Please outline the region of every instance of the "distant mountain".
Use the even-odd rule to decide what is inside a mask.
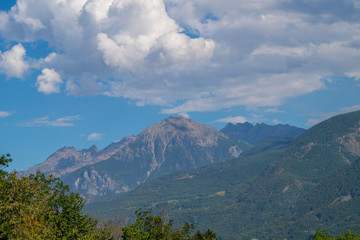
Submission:
[[[92,197],[106,194],[126,192],[131,190],[150,179],[158,177],[174,171],[189,170],[239,156],[241,152],[249,147],[248,143],[230,138],[212,127],[201,124],[187,118],[180,116],[172,116],[144,130],[130,141],[125,144],[114,154],[108,159],[89,165],[80,168],[62,177],[63,181],[70,186],[72,190],[79,192],[88,199]]]
[[[285,124],[272,125],[268,125],[264,123],[253,125],[248,122],[243,123],[239,123],[235,124],[229,123],[222,129],[220,131],[225,134],[234,138],[238,139],[243,140],[251,144],[256,144],[263,139],[267,137],[296,137],[302,134],[306,131],[305,129],[292,126]]]
[[[134,209],[141,208],[153,207],[163,203],[169,204],[170,208],[183,208],[184,205],[190,209],[197,210],[197,206],[190,207],[193,201],[207,201],[213,198],[217,198],[222,201],[231,192],[241,184],[246,182],[263,172],[270,163],[281,156],[284,151],[290,144],[293,139],[287,138],[274,138],[266,138],[253,148],[244,151],[242,155],[237,158],[209,165],[188,171],[179,171],[153,179],[141,185],[134,190],[127,193],[114,196],[104,196],[93,201],[85,206],[86,211],[101,218],[114,218],[115,216],[126,217],[133,215]],[[181,210],[178,214],[182,214]],[[207,208],[213,206],[209,205]]]
[[[91,203],[86,207],[90,213],[101,214],[119,214],[124,217],[137,207],[152,208],[161,205],[165,205],[173,218],[177,221],[189,221],[201,228],[210,228],[224,239],[270,239],[274,238],[299,239],[307,239],[317,227],[321,228],[330,229],[337,235],[350,229],[360,230],[359,217],[359,183],[360,175],[358,170],[360,154],[360,111],[333,117],[313,127],[295,139],[286,150],[278,146],[286,146],[284,141],[280,140],[276,143],[275,139],[265,140],[246,152],[237,159],[211,165],[194,171],[170,174],[151,181],[128,193],[111,198],[103,198],[98,202]]]
[[[58,177],[60,177],[68,173],[70,173],[82,167],[89,165],[108,159],[122,148],[128,143],[133,140],[134,137],[126,137],[120,141],[112,143],[108,146],[102,150],[98,150],[96,146],[93,146],[88,149],[84,149],[79,151],[72,147],[63,147],[47,158],[47,160],[42,163],[28,169],[25,171],[19,173],[22,175],[26,175],[33,174],[39,171],[47,175],[52,174]]]

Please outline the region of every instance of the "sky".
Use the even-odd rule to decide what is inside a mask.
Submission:
[[[24,170],[43,161],[62,146],[73,146],[79,150],[95,145],[100,149],[126,136],[137,135],[145,128],[171,115],[180,114],[199,122],[221,129],[228,122],[243,122],[275,124],[288,124],[299,127],[308,128],[332,116],[360,109],[360,0],[158,0],[1,0],[0,5],[0,154],[10,153],[14,161],[10,167],[17,170]]]

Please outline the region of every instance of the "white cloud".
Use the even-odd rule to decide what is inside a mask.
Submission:
[[[238,106],[240,102],[241,105],[258,107],[271,106],[279,106],[285,99],[314,91],[325,87],[321,80],[320,76],[304,74],[275,74],[266,79],[258,78],[240,78],[229,79],[219,84],[218,88],[213,90],[211,95],[202,95],[201,97],[187,101],[181,105],[175,107],[162,110],[162,113],[171,114],[198,111],[213,111]]]
[[[87,138],[88,141],[94,141],[101,140],[103,136],[103,134],[101,133],[91,133],[93,134],[89,134],[89,136]]]
[[[52,120],[48,117],[44,117],[35,119],[30,121],[23,124],[21,124],[21,126],[30,127],[40,127],[44,126],[59,127],[71,127],[75,126],[74,122],[79,120],[81,119],[79,115],[74,115],[76,116],[67,116],[53,120]]]
[[[252,55],[279,55],[291,57],[300,57],[307,56],[311,55],[311,50],[306,48],[307,47],[292,47],[274,46],[260,46],[260,47],[254,50],[251,54]]]
[[[0,111],[0,118],[3,118],[8,117],[12,114],[10,112],[2,111]]]
[[[226,1],[182,0],[81,0],[68,1],[39,0],[18,0],[16,6],[6,13],[0,13],[0,29],[2,37],[19,43],[12,55],[21,64],[7,64],[8,68],[0,67],[9,76],[21,77],[29,66],[24,60],[25,50],[20,43],[27,42],[46,41],[54,52],[45,59],[31,59],[32,66],[38,69],[54,69],[61,74],[61,78],[49,77],[44,73],[39,76],[37,87],[46,94],[60,91],[60,81],[66,82],[66,92],[76,95],[100,94],[134,100],[137,105],[156,104],[164,107],[163,113],[186,113],[194,111],[210,111],[237,106],[257,107],[262,106],[273,108],[280,105],[287,99],[306,94],[325,88],[323,81],[332,76],[349,76],[359,80],[358,67],[360,60],[360,15],[357,1],[337,1],[329,5],[324,1],[230,0]]]
[[[355,105],[346,107],[340,109],[339,113],[347,113],[355,111],[359,111],[360,109],[360,105]]]
[[[247,121],[247,119],[245,117],[241,116],[234,116],[236,117],[229,116],[231,117],[227,117],[225,118],[219,119],[213,122],[218,122],[233,123],[243,123]]]
[[[344,107],[340,109],[336,112],[325,113],[319,114],[319,117],[317,118],[312,118],[307,121],[306,125],[308,126],[312,126],[321,122],[327,119],[335,116],[341,114],[349,113],[355,111],[359,111],[360,109],[360,105],[354,105],[352,106]]]
[[[4,73],[5,74],[9,77],[23,78],[22,77],[25,71],[29,69],[29,65],[28,64],[24,59],[26,51],[22,44],[18,44],[14,46],[9,50],[3,53],[0,52],[0,72]]]
[[[44,70],[43,68],[41,75],[40,74],[37,78],[36,85],[38,87],[38,91],[48,95],[48,94],[61,92],[60,91],[60,86],[63,82],[60,75],[53,69],[49,69],[45,68]]]
[[[357,81],[359,81],[360,79],[360,72],[348,72],[344,74],[347,76],[353,78]]]
[[[327,118],[310,118],[312,119],[308,119],[306,123],[307,126],[313,126],[317,124],[326,119]]]
[[[215,45],[213,41],[200,38],[196,39],[192,39],[181,32],[181,28],[176,24],[174,20],[168,17],[163,2],[159,0],[124,0],[120,1],[114,1],[109,10],[108,17],[103,20],[108,23],[121,23],[113,27],[112,32],[106,31],[100,31],[97,35],[97,44],[98,49],[102,55],[105,63],[116,70],[120,71],[129,71],[134,72],[148,65],[155,65],[159,71],[165,67],[184,69],[200,63],[212,57],[213,50]]]
[[[285,111],[277,109],[278,108],[270,108],[264,111],[267,113],[284,113]]]
[[[281,121],[277,120],[279,119],[275,119],[271,121],[275,124],[281,124]]]

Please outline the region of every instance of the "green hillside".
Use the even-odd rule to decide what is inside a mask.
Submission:
[[[319,185],[303,196],[300,199],[290,210],[285,217],[281,219],[275,224],[268,229],[263,229],[260,231],[273,232],[275,228],[276,235],[286,237],[290,239],[298,239],[305,235],[310,234],[319,229],[323,229],[332,235],[334,235],[347,230],[360,231],[360,158],[357,161],[336,171],[330,176],[323,180]]]
[[[356,194],[351,192],[337,190],[332,184],[325,188],[325,183],[331,183],[330,178],[344,183],[340,189],[344,190],[353,180],[347,180],[346,175],[341,169],[353,170],[353,178],[359,178],[359,171],[356,171],[357,160],[360,156],[360,111],[334,117],[315,126],[294,140],[289,147],[285,150],[271,140],[267,143],[262,142],[239,158],[188,172],[177,173],[159,178],[142,185],[133,191],[110,200],[109,199],[91,203],[85,208],[90,212],[98,216],[130,216],[134,209],[138,207],[155,207],[164,203],[174,219],[180,222],[191,222],[200,228],[211,228],[223,239],[269,239],[281,237],[299,239],[306,239],[314,232],[314,227],[325,228],[335,234],[339,234],[347,231],[349,227],[358,229],[358,207]],[[330,200],[337,210],[331,213],[332,208],[325,208]],[[316,205],[316,199],[321,199],[326,203]],[[349,201],[349,193],[353,200]],[[309,205],[314,209],[309,211]],[[327,189],[322,193],[321,188]],[[330,197],[326,200],[324,196]],[[297,225],[298,229],[292,226]]]
[[[220,197],[223,198],[233,192],[233,189],[248,181],[265,170],[269,163],[278,158],[281,154],[289,145],[292,139],[288,138],[277,138],[273,137],[262,141],[257,146],[244,152],[244,157],[241,157],[223,162],[210,165],[186,172],[186,171],[177,172],[154,179],[141,185],[136,189],[128,193],[114,196],[107,196],[87,204],[86,210],[99,217],[109,217],[133,214],[134,210],[140,207],[150,207],[152,208],[165,203],[169,207],[177,209],[179,206],[191,204],[200,199],[211,199]]]
[[[334,173],[337,170],[348,165],[360,156],[359,149],[353,146],[358,146],[360,142],[360,111],[351,113],[345,114],[334,117],[319,124],[310,129],[304,134],[295,139],[290,146],[282,156],[271,164],[269,168],[256,178],[244,189],[238,192],[236,210],[237,214],[233,220],[242,231],[233,236],[240,239],[245,238],[252,238],[267,239],[277,236],[261,231],[253,231],[268,226],[273,226],[273,223],[286,214],[295,203],[327,177]],[[231,226],[228,227],[225,231],[231,231]],[[309,237],[305,232],[302,238]]]

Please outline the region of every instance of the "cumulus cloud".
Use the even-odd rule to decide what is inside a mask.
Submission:
[[[75,126],[74,122],[79,120],[82,118],[78,115],[74,115],[76,116],[67,116],[59,118],[52,120],[48,117],[44,117],[35,119],[30,121],[23,124],[21,124],[21,126],[28,127],[40,127],[44,126],[59,127],[71,127]]]
[[[287,98],[311,92],[325,87],[320,76],[298,73],[300,74],[274,74],[265,79],[257,77],[227,79],[217,85],[217,89],[212,90],[211,94],[204,95],[199,98],[189,100],[182,104],[172,108],[167,108],[162,110],[163,113],[170,114],[181,112],[206,111],[213,111],[225,108],[229,108],[237,106],[241,103],[241,105],[258,107],[271,106],[278,106]]]
[[[113,2],[108,11],[108,17],[104,21],[110,24],[116,23],[113,31],[100,31],[97,35],[97,47],[103,57],[105,63],[119,72],[126,71],[134,72],[142,68],[147,65],[155,65],[159,71],[165,67],[184,69],[192,67],[193,65],[211,58],[215,42],[201,38],[197,39],[192,39],[185,34],[181,33],[181,29],[174,20],[168,17],[165,7],[163,2],[158,0],[123,0]]]
[[[94,141],[101,140],[103,135],[102,133],[91,133],[87,138],[88,141]]]
[[[0,111],[0,118],[3,118],[8,117],[12,114],[10,112],[2,111]]]
[[[26,51],[22,44],[18,44],[14,46],[9,50],[2,53],[0,51],[0,72],[4,73],[5,74],[9,77],[23,78],[22,77],[25,71],[29,69],[29,65],[24,59]]]
[[[2,54],[1,72],[20,78],[29,67],[25,60],[25,50],[21,43],[41,40],[48,43],[53,53],[43,59],[32,59],[32,66],[43,70],[37,80],[38,90],[47,94],[60,91],[60,86],[63,80],[68,93],[76,95],[100,94],[134,100],[138,106],[149,104],[163,105],[163,113],[186,113],[194,111],[210,111],[238,106],[275,108],[287,99],[313,92],[325,88],[324,79],[334,76],[348,76],[350,81],[359,79],[358,63],[360,59],[360,17],[358,0],[341,1],[333,0],[308,1],[246,0],[230,1],[178,0],[78,0],[71,1],[34,0],[17,0],[16,5],[8,12],[0,12],[0,29],[2,37],[20,43]],[[5,61],[6,52],[13,57]],[[62,75],[55,78],[55,69]]]
[[[38,87],[38,91],[48,95],[48,94],[61,92],[60,91],[60,84],[63,82],[60,75],[53,69],[49,69],[45,68],[44,70],[43,68],[41,75],[40,74],[37,78],[36,85]]]

